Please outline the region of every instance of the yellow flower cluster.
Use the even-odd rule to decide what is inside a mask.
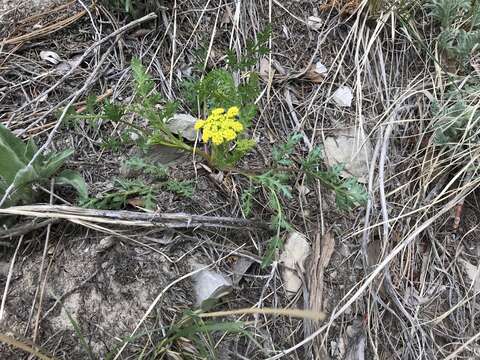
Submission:
[[[226,112],[224,108],[217,108],[213,109],[207,119],[204,120],[200,119],[195,122],[195,130],[202,130],[202,139],[205,143],[211,140],[214,145],[219,145],[225,142],[231,141],[235,139],[239,133],[243,131],[243,125],[236,119],[240,111],[238,107],[234,106],[229,108]]]

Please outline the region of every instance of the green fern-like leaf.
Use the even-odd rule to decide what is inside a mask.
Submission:
[[[171,179],[171,180],[167,181],[166,186],[166,188],[170,191],[171,191],[180,196],[188,198],[192,198],[194,194],[194,182],[192,181],[179,181]]]
[[[135,84],[135,88],[137,95],[143,97],[147,97],[151,91],[153,91],[155,86],[153,81],[146,71],[146,70],[141,62],[138,58],[133,58],[131,63],[132,73],[134,78]]]
[[[111,121],[116,122],[120,121],[123,116],[125,111],[124,107],[118,104],[115,104],[111,102],[107,99],[104,104],[103,106],[103,110],[106,117]]]
[[[258,61],[261,56],[268,54],[269,50],[268,44],[271,33],[271,28],[269,25],[266,29],[258,33],[256,41],[252,40],[247,40],[245,48],[246,52],[244,56],[237,57],[236,53],[232,50],[227,50],[227,62],[231,70],[245,70],[255,65]]]
[[[267,188],[274,192],[282,195],[288,198],[292,198],[291,187],[288,183],[290,178],[288,174],[271,170],[263,174],[256,176],[254,179],[262,185]]]
[[[278,146],[275,146],[272,150],[272,157],[274,161],[277,165],[288,166],[292,165],[293,161],[290,158],[296,146],[302,138],[302,134],[298,133],[293,133],[288,139],[285,143]]]
[[[470,8],[471,4],[471,0],[431,0],[427,5],[427,7],[430,11],[431,16],[438,21],[439,21],[443,29],[446,29],[452,25],[458,18],[467,13]]]
[[[251,215],[253,207],[253,202],[254,194],[256,190],[253,186],[251,186],[247,188],[247,189],[243,191],[241,198],[241,205],[243,213],[245,217],[249,217]]]

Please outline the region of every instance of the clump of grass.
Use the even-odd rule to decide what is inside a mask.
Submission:
[[[228,334],[234,334],[247,335],[246,324],[240,321],[207,321],[200,317],[201,313],[198,311],[187,310],[180,320],[170,326],[166,335],[156,346],[154,357],[160,357],[165,355],[173,350],[178,353],[182,354],[182,358],[218,359],[218,356],[213,335],[221,332],[224,336]],[[190,346],[183,346],[187,340]]]

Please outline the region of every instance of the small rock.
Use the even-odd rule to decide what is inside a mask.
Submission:
[[[208,270],[203,270],[193,276],[194,282],[194,288],[196,296],[197,301],[197,305],[203,308],[207,305],[216,300],[226,295],[231,292],[232,286],[232,282],[227,277],[222,274]]]
[[[350,129],[339,129],[332,132],[332,136],[327,137],[324,142],[324,147],[327,164],[331,167],[342,163],[345,167],[341,174],[344,177],[356,177],[359,182],[367,184],[369,172],[369,162],[372,155],[371,142],[362,129],[348,128]]]
[[[234,285],[238,285],[243,276],[248,270],[253,263],[254,261],[249,258],[241,256],[238,259],[232,267],[233,277],[233,283]]]
[[[195,141],[197,133],[194,129],[195,123],[198,119],[189,114],[175,114],[166,124],[169,130],[173,133],[181,136],[190,141]]]
[[[113,236],[107,236],[100,241],[96,249],[96,252],[99,253],[103,252],[110,248],[115,244],[115,240]]]
[[[129,178],[137,177],[141,175],[141,171],[134,169],[127,165],[126,160],[133,157],[139,157],[144,158],[147,163],[156,165],[171,166],[181,162],[189,155],[187,152],[178,149],[163,145],[156,144],[150,146],[146,152],[144,153],[136,147],[132,148],[127,156],[119,161],[121,164],[119,170],[122,177]]]
[[[462,266],[467,276],[466,278],[465,278],[470,285],[474,288],[475,293],[478,293],[480,290],[480,266],[478,266],[474,265],[466,260],[462,259],[459,259],[459,262]]]
[[[300,195],[304,196],[310,193],[310,189],[307,186],[303,185],[298,185],[296,188]]]
[[[353,98],[353,94],[351,88],[347,86],[340,86],[334,93],[332,98],[333,100],[338,106],[343,107],[351,107],[352,102]]]
[[[280,257],[280,261],[286,266],[282,274],[285,289],[288,295],[292,296],[299,291],[302,285],[302,281],[295,269],[299,269],[304,273],[304,264],[306,259],[310,253],[310,246],[303,234],[293,231],[295,232],[291,232],[285,244],[284,250]]]
[[[129,131],[129,136],[132,141],[137,141],[140,137],[140,136],[137,132],[131,131],[130,133]]]
[[[319,61],[315,64],[315,71],[319,74],[325,75],[328,71],[327,67],[324,65]]]
[[[273,69],[271,68],[269,60],[266,58],[262,58],[260,61],[260,63],[259,68],[260,66],[259,73],[260,77],[266,82],[268,82],[270,79],[270,74],[272,73]]]
[[[175,163],[179,162],[183,159],[190,154],[184,151],[167,146],[161,145],[152,145],[147,152],[146,157],[150,163],[159,164],[167,166],[172,165]]]
[[[56,53],[52,51],[40,51],[40,55],[39,53],[41,59],[50,63],[56,65],[62,61],[59,55]]]
[[[310,16],[307,20],[307,26],[312,29],[315,30],[319,30],[321,29],[323,25],[323,21],[321,18],[314,16]]]

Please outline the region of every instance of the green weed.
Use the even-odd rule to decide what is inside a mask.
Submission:
[[[116,122],[121,122],[137,131],[146,145],[159,144],[198,154],[211,166],[225,172],[233,171],[248,178],[252,186],[242,194],[242,208],[246,216],[251,213],[256,192],[262,188],[267,195],[268,205],[273,213],[271,221],[275,235],[268,244],[262,266],[269,266],[277,250],[282,246],[281,235],[282,231],[291,229],[284,211],[283,200],[292,198],[292,190],[290,185],[292,174],[301,173],[305,174],[308,180],[318,180],[324,185],[335,192],[337,205],[342,209],[348,210],[365,203],[367,196],[362,186],[354,179],[344,179],[340,176],[341,168],[323,169],[321,148],[314,149],[304,159],[295,154],[295,149],[302,136],[294,133],[284,144],[275,146],[272,150],[272,166],[259,173],[252,173],[247,169],[235,168],[241,159],[257,145],[248,135],[248,130],[257,112],[255,101],[260,92],[258,75],[250,69],[256,62],[260,54],[265,54],[268,49],[266,45],[270,34],[267,30],[258,37],[258,41],[249,43],[246,56],[242,58],[236,58],[232,52],[228,53],[227,69],[214,69],[184,85],[189,91],[189,101],[192,108],[198,107],[200,114],[205,114],[205,120],[200,119],[195,124],[199,139],[205,145],[195,147],[169,130],[167,123],[178,110],[178,102],[165,102],[156,90],[154,82],[138,59],[132,60],[132,70],[136,95],[132,105],[125,107],[108,103],[104,105],[100,116]],[[120,183],[118,191],[107,196],[94,205],[109,206],[124,206],[128,196],[139,196],[145,199],[144,204],[153,205],[150,200],[160,188],[171,191],[181,196],[189,197],[193,195],[193,183],[157,179],[154,187],[142,183],[134,182]],[[147,126],[142,128],[123,122],[122,117],[128,113],[133,113],[147,120]],[[142,168],[144,172],[150,173],[156,171],[141,161],[130,165]],[[240,75],[241,83],[235,80],[234,71],[246,71]],[[158,104],[162,104],[160,111]]]
[[[227,322],[223,322],[205,321],[199,316],[199,312],[189,310],[185,312],[183,317],[169,328],[167,335],[163,340],[159,342],[156,348],[155,356],[160,357],[169,351],[169,349],[176,348],[181,353],[183,358],[217,359],[218,355],[216,349],[216,345],[212,336],[214,333],[233,334],[246,334],[245,324],[239,321]],[[193,346],[188,347],[188,351],[183,350],[181,344],[181,339],[188,340]]]
[[[368,196],[363,186],[354,178],[345,179],[340,176],[343,166],[336,166],[322,171],[322,150],[318,147],[314,148],[306,157],[295,157],[294,152],[297,145],[302,138],[302,134],[294,133],[289,137],[285,143],[274,147],[272,151],[273,167],[264,173],[257,175],[250,175],[250,181],[257,184],[266,189],[269,208],[273,211],[274,215],[271,220],[271,225],[276,234],[269,240],[265,254],[262,260],[262,268],[270,265],[277,250],[284,246],[280,235],[282,231],[292,229],[285,216],[281,199],[292,199],[292,190],[290,183],[292,174],[301,173],[306,174],[308,182],[317,180],[335,193],[336,203],[341,210],[351,210],[366,203]],[[251,210],[254,193],[254,187],[249,187],[242,196],[242,209]]]
[[[438,45],[449,57],[457,60],[465,68],[468,59],[474,49],[478,49],[478,45],[480,41],[480,4],[478,1],[464,0],[431,0],[426,6],[434,20],[440,24],[441,30],[438,40]]]
[[[56,183],[62,185],[70,185],[74,187],[79,195],[80,199],[85,199],[88,195],[87,187],[81,176],[76,172],[69,170],[59,171],[68,159],[73,153],[73,149],[68,149],[58,153],[51,153],[47,155],[41,155],[37,157],[31,166],[28,166],[38,149],[32,140],[26,143],[19,139],[8,129],[4,126],[0,124],[0,199],[3,197],[7,188],[13,185],[13,191],[3,205],[6,207],[19,204],[29,204],[35,201],[37,193],[34,189],[35,183],[45,183],[53,177]]]
[[[125,166],[131,170],[141,173],[148,181],[140,179],[124,179],[118,178],[114,180],[112,189],[105,193],[89,199],[83,202],[83,206],[101,209],[120,209],[124,208],[130,203],[132,198],[139,198],[140,206],[153,211],[156,207],[156,198],[162,190],[170,191],[181,197],[191,198],[194,193],[194,183],[191,181],[180,181],[170,178],[166,167],[150,163],[138,157],[134,157],[125,162]]]

